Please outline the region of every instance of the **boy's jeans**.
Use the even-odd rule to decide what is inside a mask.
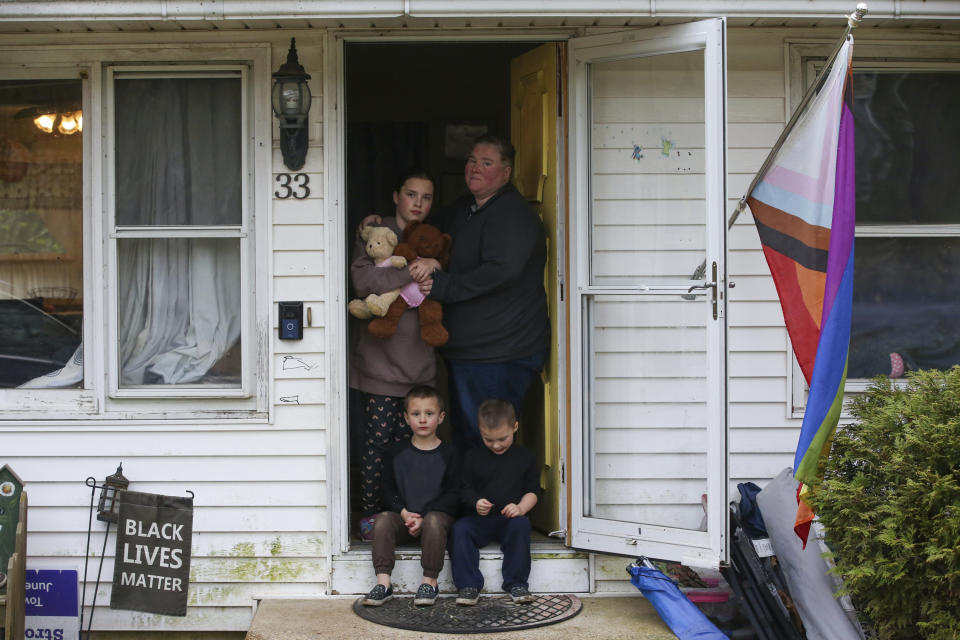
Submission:
[[[479,568],[479,549],[494,540],[500,542],[500,547],[504,555],[502,567],[502,590],[508,592],[512,587],[521,586],[528,589],[528,579],[531,567],[530,548],[530,538],[531,524],[526,516],[508,518],[502,515],[494,515],[486,516],[472,515],[461,518],[454,524],[450,552],[454,583],[458,589],[473,587],[481,590],[485,582]]]

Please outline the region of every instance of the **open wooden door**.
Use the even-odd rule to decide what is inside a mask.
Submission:
[[[718,19],[571,40],[569,53],[571,228],[570,319],[571,365],[571,544],[577,548],[678,561],[695,566],[717,566],[727,555],[725,232],[725,21]],[[706,270],[693,275],[701,263]]]
[[[559,364],[558,343],[560,311],[558,307],[559,278],[558,271],[561,231],[558,227],[557,86],[557,66],[558,44],[548,43],[511,60],[511,141],[518,152],[512,181],[540,215],[546,228],[548,240],[548,258],[545,279],[549,315],[551,319],[552,346],[541,380],[542,385],[534,385],[527,397],[521,430],[523,442],[535,451],[542,462],[541,484],[545,491],[535,510],[530,515],[534,527],[549,532],[561,529],[561,472],[560,467],[558,387]]]

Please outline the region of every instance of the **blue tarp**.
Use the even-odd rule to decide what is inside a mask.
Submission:
[[[727,636],[718,629],[680,590],[675,583],[657,569],[651,567],[632,564],[626,569],[631,576],[631,583],[640,590],[653,606],[663,621],[680,640],[728,640]]]

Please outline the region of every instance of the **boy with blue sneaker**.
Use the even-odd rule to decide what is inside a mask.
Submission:
[[[395,447],[385,462],[382,482],[384,501],[388,509],[378,515],[374,523],[372,557],[378,583],[361,602],[367,606],[379,606],[392,598],[391,574],[395,564],[396,542],[411,542],[420,538],[422,550],[421,559],[423,579],[414,599],[414,605],[433,605],[438,595],[438,576],[443,566],[448,534],[458,508],[459,454],[451,444],[442,442],[435,432],[445,416],[442,400],[435,388],[423,385],[410,389],[404,400],[404,417],[412,432],[410,440]]]
[[[536,504],[542,490],[539,484],[539,467],[533,452],[514,443],[518,423],[513,405],[505,400],[489,399],[481,404],[478,410],[479,431],[484,446],[471,449],[465,456],[462,474],[461,501],[472,513],[458,520],[453,527],[451,553],[453,580],[458,589],[457,605],[475,605],[485,582],[479,568],[479,549],[493,540],[500,542],[503,554],[502,573],[502,588],[517,603],[533,602],[533,597],[528,588],[528,579],[531,567],[530,550],[530,523],[526,515]]]

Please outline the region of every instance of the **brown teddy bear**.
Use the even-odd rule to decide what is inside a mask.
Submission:
[[[401,256],[409,263],[419,257],[436,259],[444,270],[448,265],[451,242],[451,237],[432,225],[416,221],[408,224],[403,233],[403,241],[394,248],[394,256]],[[435,300],[423,299],[418,308],[421,338],[427,344],[433,346],[441,346],[447,342],[449,336],[442,324],[442,305]],[[401,316],[409,307],[404,297],[400,296],[391,303],[385,315],[370,322],[367,329],[373,336],[383,339],[388,338],[395,333]]]

